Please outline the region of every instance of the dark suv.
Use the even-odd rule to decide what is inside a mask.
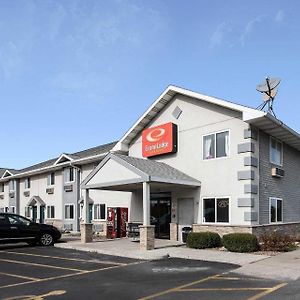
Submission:
[[[33,222],[26,218],[19,215],[8,213],[0,213],[0,243],[8,243],[25,242],[30,245],[34,245],[38,243],[44,246],[50,246],[61,238],[61,232],[55,227],[51,225],[41,224]]]

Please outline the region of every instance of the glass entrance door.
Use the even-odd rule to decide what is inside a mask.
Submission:
[[[155,194],[151,194],[150,202],[151,204],[150,213],[151,217],[151,225],[155,225],[155,238],[164,239],[169,239],[170,237],[170,233],[171,211],[171,193],[157,193]]]

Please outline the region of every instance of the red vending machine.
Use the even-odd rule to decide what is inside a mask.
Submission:
[[[115,238],[119,238],[126,237],[126,223],[128,220],[128,208],[119,207],[115,207],[113,208],[109,207],[107,210],[107,238],[113,239]]]

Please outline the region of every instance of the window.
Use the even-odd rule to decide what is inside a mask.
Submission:
[[[3,192],[4,192],[4,183],[0,183],[0,193]]]
[[[55,206],[47,206],[47,218],[50,219],[54,219],[55,217]]]
[[[25,217],[27,218],[31,218],[31,207],[30,206],[26,206],[25,209]]]
[[[13,213],[15,213],[15,206],[11,206],[10,208],[10,212]]]
[[[30,225],[31,221],[23,217],[19,216],[10,216],[9,214],[8,219],[10,224],[14,224],[27,225],[27,226]]]
[[[205,198],[207,199],[203,199],[203,222],[206,223],[228,223],[229,221],[229,198]]]
[[[49,174],[48,173],[47,181],[47,185],[50,186],[55,184],[55,173],[53,172]]]
[[[283,214],[282,199],[278,198],[270,198],[270,221],[271,223],[282,222],[283,220]]]
[[[24,185],[25,189],[30,189],[31,185],[31,182],[30,177],[29,177],[25,178],[25,180]]]
[[[227,157],[229,154],[229,131],[223,131],[225,132],[221,132],[203,136],[203,159],[210,159],[223,157]]]
[[[282,143],[277,140],[273,138],[271,138],[270,141],[270,162],[277,165],[282,165]]]
[[[73,204],[71,205],[65,205],[65,219],[74,219],[74,206]]]
[[[10,182],[9,180],[9,191],[15,191],[15,180],[11,180]]]
[[[8,213],[9,211],[9,207],[5,207],[4,209],[5,213]]]
[[[65,183],[69,182],[73,182],[75,177],[74,174],[74,168],[70,167],[71,168],[67,168],[64,170],[65,182]]]
[[[95,204],[94,207],[94,219],[105,219],[105,204]]]

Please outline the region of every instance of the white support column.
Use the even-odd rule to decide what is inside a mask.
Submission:
[[[149,226],[150,224],[150,184],[147,182],[143,182],[143,225],[145,226]]]
[[[150,250],[154,249],[155,245],[155,227],[154,225],[150,225],[150,183],[144,181],[143,186],[143,225],[139,227],[140,229],[140,249],[143,250]]]
[[[85,192],[84,198],[83,217],[83,223],[81,223],[81,242],[84,243],[88,243],[93,241],[93,225],[91,224],[91,220],[89,220],[89,189],[86,189]]]
[[[37,211],[37,218],[36,222],[39,223],[40,223],[40,204],[38,203],[36,203]]]
[[[88,224],[86,223],[90,223],[89,216],[89,189],[86,189],[85,192],[84,198],[83,215],[83,223]]]

